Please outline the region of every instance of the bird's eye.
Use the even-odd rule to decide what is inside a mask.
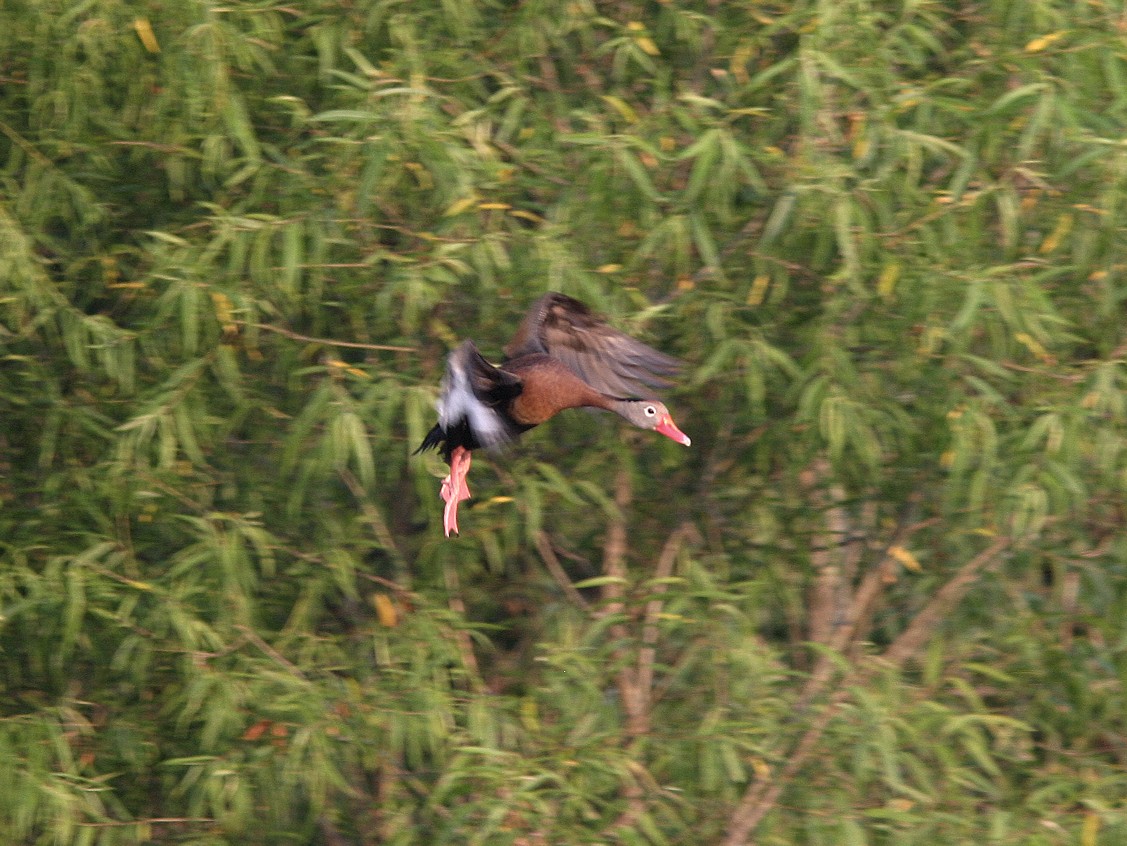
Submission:
[[[651,405],[645,407],[644,411],[645,415],[651,417],[656,415],[656,408]]]

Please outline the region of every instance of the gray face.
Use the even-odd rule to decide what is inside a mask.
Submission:
[[[649,430],[653,430],[685,446],[691,446],[691,439],[677,428],[672,420],[667,409],[664,404],[655,400],[637,400],[633,401],[619,400],[613,406],[614,410],[635,426]]]
[[[660,421],[668,416],[668,412],[662,402],[647,400],[629,403],[627,418],[633,424],[644,429],[653,429]]]

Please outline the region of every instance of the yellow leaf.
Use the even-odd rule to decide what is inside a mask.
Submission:
[[[237,334],[238,328],[233,319],[233,307],[229,298],[221,292],[212,291],[210,296],[215,307],[217,321],[219,322],[225,334]]]
[[[762,303],[770,281],[770,277],[766,274],[759,274],[754,279],[746,301],[748,306],[757,306]]]
[[[421,163],[408,161],[403,164],[404,168],[411,172],[416,179],[419,187],[428,190],[434,187],[433,179],[425,167]]]
[[[443,212],[443,216],[449,217],[458,215],[463,213],[474,206],[478,202],[476,197],[464,197],[454,202]]]
[[[951,450],[947,450],[941,454],[939,461],[940,466],[948,470],[953,464],[955,459],[955,452]]]
[[[393,601],[385,594],[377,593],[372,596],[372,601],[376,611],[380,624],[388,628],[396,627],[398,622],[398,614]]]
[[[511,208],[510,204],[499,202],[483,202],[478,204],[478,208],[484,210],[506,210]]]
[[[600,98],[615,109],[623,119],[630,123],[634,123],[638,121],[637,113],[625,101],[618,97],[611,95],[604,95]]]
[[[538,716],[538,708],[536,700],[527,697],[521,700],[520,707],[520,719],[525,728],[530,731],[539,731],[540,727]]]
[[[539,224],[543,222],[543,218],[531,212],[523,210],[514,210],[510,212],[511,216],[527,220],[533,223]]]
[[[1085,815],[1081,830],[1080,842],[1080,846],[1097,846],[1097,840],[1100,827],[1100,818],[1098,814],[1089,810]]]
[[[917,559],[910,551],[903,547],[898,545],[893,545],[889,550],[889,555],[899,562],[904,568],[913,572],[921,572],[922,568]]]
[[[1055,251],[1062,241],[1069,233],[1072,227],[1074,219],[1072,213],[1063,213],[1060,216],[1054,229],[1044,240],[1038,250],[1043,254],[1047,254]]]
[[[887,300],[891,298],[900,275],[901,267],[898,263],[893,262],[884,267],[878,279],[877,286],[877,292],[883,299]]]
[[[1024,332],[1019,332],[1014,335],[1016,340],[1028,349],[1033,355],[1044,363],[1049,364],[1053,363],[1055,359],[1046,349],[1043,345],[1030,335]]]
[[[146,50],[151,53],[155,54],[160,52],[160,47],[154,32],[150,23],[147,18],[136,18],[133,22],[133,27]]]
[[[1025,51],[1030,53],[1039,52],[1043,50],[1066,35],[1066,31],[1058,31],[1034,39],[1025,46]]]
[[[731,73],[740,84],[746,84],[750,78],[746,68],[748,64],[755,54],[755,46],[749,42],[745,42],[736,48],[731,57],[729,67]]]
[[[607,274],[616,272],[622,269],[622,264],[611,263],[609,264],[604,264],[596,269],[597,272]]]
[[[652,40],[652,39],[647,36],[636,36],[635,40],[641,50],[648,55],[652,56],[656,56],[660,55],[660,50]]]
[[[479,503],[475,510],[483,512],[485,510],[494,506],[501,505],[512,502],[513,498],[509,496],[494,496]]]

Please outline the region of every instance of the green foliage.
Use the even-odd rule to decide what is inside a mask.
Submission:
[[[1127,548],[1121,531],[1127,482],[1123,219],[1127,182],[1127,64],[1120,7],[1107,2],[598,3],[354,2],[129,3],[13,0],[0,5],[0,744],[0,840],[23,844],[447,843],[1104,844],[1125,839]],[[574,412],[539,429],[510,452],[478,458],[461,539],[440,536],[439,458],[410,456],[427,429],[446,351],[467,335],[496,357],[527,303],[549,288],[570,292],[688,363],[671,405],[692,450]]]

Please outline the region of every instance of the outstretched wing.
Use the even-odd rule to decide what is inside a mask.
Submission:
[[[667,387],[680,366],[678,361],[613,328],[581,302],[563,294],[549,292],[534,303],[505,352],[508,360],[535,353],[545,353],[555,358],[599,392],[612,397],[627,398],[652,394],[652,389]]]

